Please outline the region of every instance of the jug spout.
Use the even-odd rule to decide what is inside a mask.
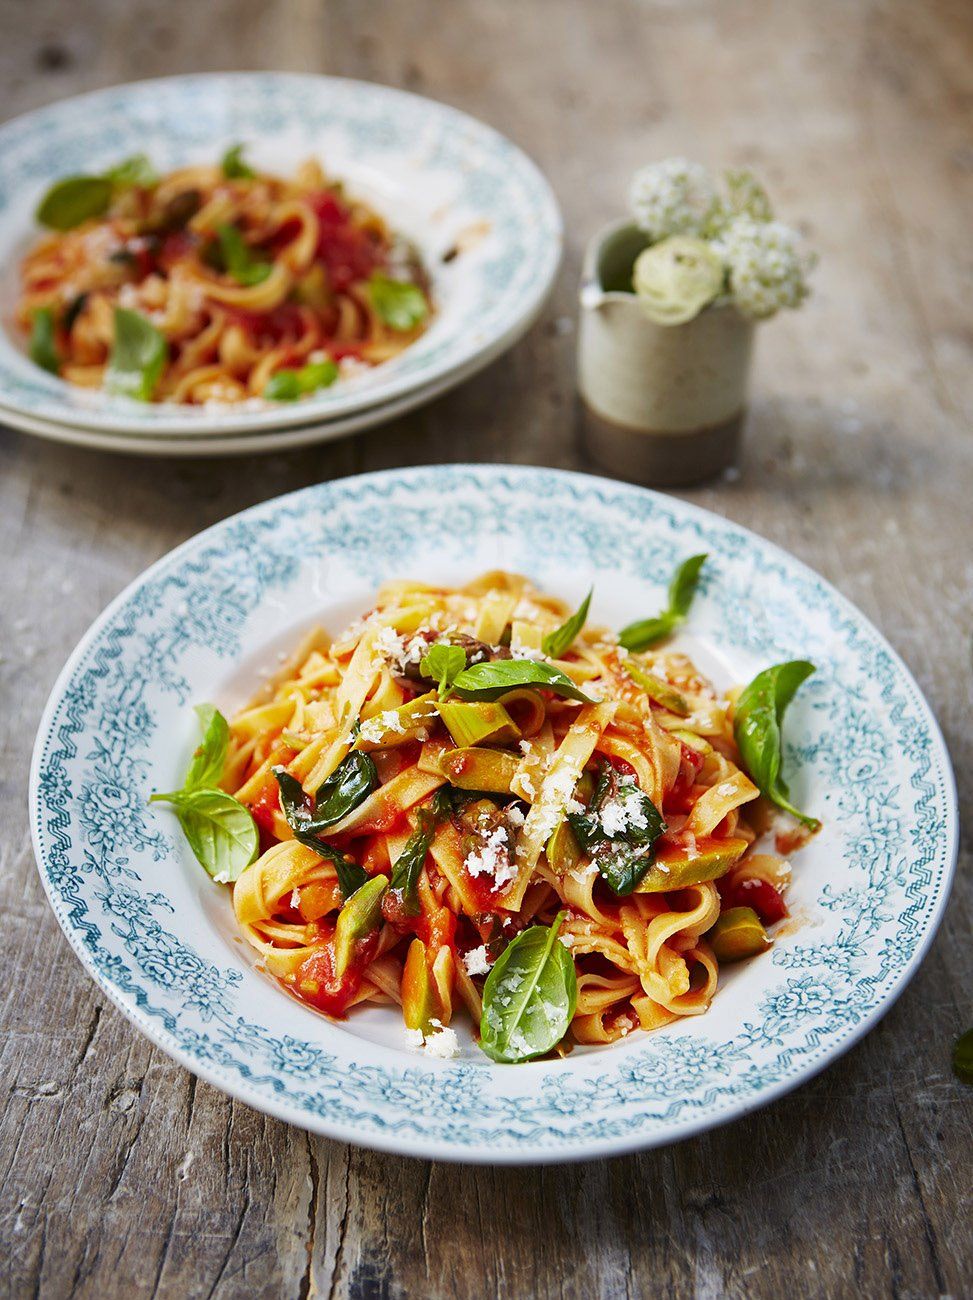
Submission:
[[[589,280],[582,283],[579,292],[579,302],[583,311],[597,311],[604,307],[608,300],[608,296],[597,282]]]

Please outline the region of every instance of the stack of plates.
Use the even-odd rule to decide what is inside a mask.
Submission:
[[[562,240],[560,213],[550,187],[533,163],[501,134],[452,108],[386,87],[340,79],[282,74],[228,74],[166,79],[128,85],[79,97],[19,118],[0,129],[0,307],[5,327],[0,333],[0,422],[41,436],[87,446],[154,455],[244,454],[323,441],[381,423],[434,397],[477,371],[516,341],[537,317],[558,270]],[[38,232],[32,216],[38,200],[51,183],[69,174],[102,171],[128,155],[144,151],[160,171],[219,159],[230,144],[245,142],[248,157],[258,168],[285,175],[312,155],[416,244],[431,275],[436,314],[430,328],[400,356],[297,403],[198,407],[140,403],[68,385],[32,364],[9,323],[18,293],[18,263]]]

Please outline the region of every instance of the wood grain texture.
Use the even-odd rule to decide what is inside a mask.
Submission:
[[[973,1021],[969,849],[941,933],[918,976],[878,1029],[826,1073],[769,1108],[707,1136],[641,1156],[544,1170],[476,1169],[396,1159],[312,1138],[230,1101],[151,1048],[92,987],[61,937],[33,869],[25,812],[27,758],[44,700],[68,652],[99,610],[148,563],[202,527],[276,493],[364,469],[463,458],[583,467],[573,382],[574,300],[582,243],[597,224],[619,212],[629,172],[642,161],[677,152],[761,171],[785,216],[802,216],[823,258],[810,305],[762,330],[745,459],[739,476],[683,495],[777,540],[828,577],[879,625],[915,672],[942,723],[955,763],[965,817],[973,810],[973,706],[971,702],[973,390],[969,216],[973,208],[973,14],[966,0],[793,0],[533,0],[219,0],[161,5],[144,0],[1,0],[0,113],[5,117],[77,91],[139,77],[218,68],[289,68],[363,76],[427,93],[483,117],[526,148],[551,177],[568,219],[567,262],[550,306],[524,343],[461,389],[384,429],[331,446],[251,460],[154,463],[63,448],[0,429],[0,807],[0,907],[6,922],[0,957],[0,1293],[15,1296],[547,1297],[960,1296],[973,1294],[970,1161],[973,1097],[949,1073],[951,1040]]]

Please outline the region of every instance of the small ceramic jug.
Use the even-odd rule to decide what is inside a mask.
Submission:
[[[630,220],[608,225],[593,238],[586,251],[580,295],[578,383],[586,411],[585,427],[588,450],[593,460],[613,474],[657,486],[685,485],[711,477],[733,463],[738,451],[745,410],[754,325],[731,305],[709,306],[690,322],[674,326],[658,324],[649,319],[631,288],[633,262],[649,241]]]

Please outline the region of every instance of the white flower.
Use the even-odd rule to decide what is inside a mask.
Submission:
[[[674,234],[700,235],[717,202],[717,192],[712,178],[705,167],[682,158],[671,158],[642,168],[634,175],[630,190],[630,204],[636,224],[654,242]]]
[[[730,293],[737,307],[744,315],[759,319],[771,316],[781,308],[799,306],[809,293],[807,277],[814,260],[803,248],[798,233],[779,221],[759,222],[748,216],[739,216],[729,223],[712,245],[728,267]]]

